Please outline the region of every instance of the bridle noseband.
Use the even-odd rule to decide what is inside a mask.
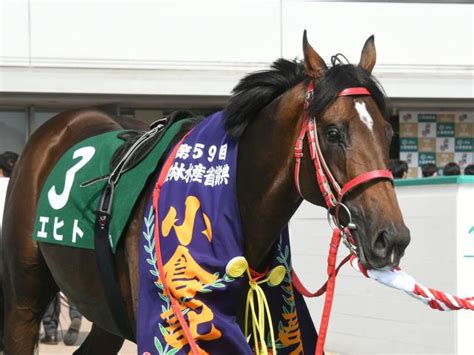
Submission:
[[[295,145],[295,171],[294,176],[296,189],[302,198],[305,199],[301,191],[299,177],[301,165],[301,159],[303,156],[303,147],[305,135],[307,136],[311,158],[314,164],[318,186],[325,200],[326,205],[328,209],[328,218],[331,225],[343,231],[353,229],[356,227],[352,222],[350,212],[347,206],[342,202],[345,195],[354,188],[369,181],[383,179],[393,180],[393,176],[389,170],[375,170],[364,173],[349,181],[341,188],[328,166],[321,150],[317,133],[317,129],[316,118],[308,113],[311,100],[313,96],[313,82],[310,81],[306,92],[304,105],[303,122],[301,130]],[[351,87],[343,90],[338,93],[337,97],[348,96],[372,96],[367,88],[363,87]],[[343,240],[351,251],[355,252],[357,248],[353,239],[348,233],[342,233],[348,238]],[[339,213],[340,209],[344,210],[349,217],[349,221],[344,225],[340,222]]]

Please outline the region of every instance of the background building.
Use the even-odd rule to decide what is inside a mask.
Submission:
[[[470,0],[448,1],[366,1],[239,0],[0,0],[0,151],[9,150],[20,152],[28,136],[40,125],[57,113],[70,108],[95,106],[116,114],[131,116],[150,122],[177,108],[193,109],[206,114],[225,106],[232,89],[246,73],[267,68],[274,59],[302,57],[302,32],[307,29],[312,46],[329,62],[331,55],[341,52],[353,63],[357,64],[364,41],[374,33],[377,50],[377,64],[373,73],[382,84],[392,104],[390,121],[396,133],[391,149],[391,156],[409,160],[411,176],[417,176],[419,164],[435,160],[440,165],[451,159],[473,164],[474,114],[474,6]],[[336,296],[334,324],[330,327],[328,346],[331,350],[354,354],[381,353],[454,353],[459,347],[453,327],[455,315],[427,315],[430,311],[394,298],[391,291],[376,291],[368,286],[355,286],[340,297]],[[325,214],[314,218],[313,211],[304,205],[294,226],[298,237],[306,235],[310,230],[317,230],[322,244],[316,256],[307,251],[316,246],[310,239],[295,246],[295,256],[308,279],[319,275],[313,286],[323,281],[328,233],[318,227],[325,222]],[[434,266],[444,262],[442,254],[424,255],[425,245],[444,249],[443,238],[449,238],[450,224],[443,224],[443,234],[435,242],[430,230],[417,229],[427,238],[419,244],[419,252],[406,261],[414,267],[429,258]],[[403,203],[419,214],[413,203],[424,200],[425,194],[412,199],[409,195]],[[423,275],[433,275],[433,286],[449,288],[456,281],[439,284],[434,272],[430,270]],[[318,323],[322,301],[317,300],[310,306]],[[431,206],[425,205],[423,219],[430,220]],[[450,269],[442,275],[450,280],[455,270]],[[436,223],[450,211],[442,211],[436,217]],[[414,213],[413,225],[422,218]],[[464,329],[472,329],[472,319]],[[452,205],[439,205],[453,211]],[[322,267],[314,269],[310,261]],[[451,259],[445,262],[455,268]],[[422,329],[419,320],[426,320]]]
[[[416,116],[420,113],[466,114],[471,121],[474,104],[474,34],[473,5],[468,1],[405,1],[336,2],[287,0],[227,1],[216,0],[198,1],[104,0],[96,1],[0,0],[0,150],[20,151],[29,133],[53,115],[68,108],[99,106],[111,112],[150,121],[175,108],[201,109],[205,113],[222,107],[237,81],[248,72],[265,68],[278,57],[301,58],[301,42],[303,29],[307,29],[311,43],[328,62],[331,55],[341,52],[357,64],[362,46],[368,36],[375,34],[378,58],[374,73],[381,82],[392,101],[392,122],[398,134],[400,112],[405,111]],[[413,167],[433,156],[416,154],[424,145],[422,141],[411,154],[401,154]],[[399,139],[395,138],[391,154],[398,157]],[[472,155],[459,157],[472,163]],[[464,135],[469,134],[473,135],[471,127]]]

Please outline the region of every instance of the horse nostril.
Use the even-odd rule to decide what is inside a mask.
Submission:
[[[403,228],[395,228],[389,227],[380,230],[375,240],[373,241],[371,253],[369,255],[371,266],[375,268],[382,268],[390,265],[392,267],[398,266],[398,264],[404,253],[406,247],[410,241],[410,232],[404,225]]]
[[[400,233],[401,237],[400,244],[400,248],[399,248],[403,255],[405,249],[409,244],[411,240],[410,230],[405,226],[403,226]]]
[[[381,258],[386,258],[388,255],[390,247],[390,244],[387,232],[385,231],[381,231],[383,232],[380,232],[376,240],[375,240],[373,249],[376,255]]]

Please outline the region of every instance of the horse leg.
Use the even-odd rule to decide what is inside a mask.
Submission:
[[[95,324],[93,324],[90,332],[83,343],[81,345],[73,354],[76,355],[91,355],[95,354],[108,355],[117,355],[124,342],[123,338],[108,332],[99,327]]]
[[[33,354],[39,338],[40,323],[46,308],[58,291],[57,287],[37,247],[17,249],[4,246],[4,258],[9,254],[7,260],[4,260],[4,295],[5,301],[4,336],[5,354],[22,355],[29,355]]]

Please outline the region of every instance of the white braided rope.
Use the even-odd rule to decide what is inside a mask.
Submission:
[[[375,280],[382,284],[405,292],[412,297],[421,301],[432,308],[444,311],[449,311],[463,309],[469,309],[474,310],[474,299],[462,299],[450,294],[428,288],[416,282],[416,280],[411,276],[399,269],[393,270],[364,270],[357,257],[351,257],[350,262],[351,266],[358,272],[367,277]],[[432,293],[435,292],[438,296]]]

